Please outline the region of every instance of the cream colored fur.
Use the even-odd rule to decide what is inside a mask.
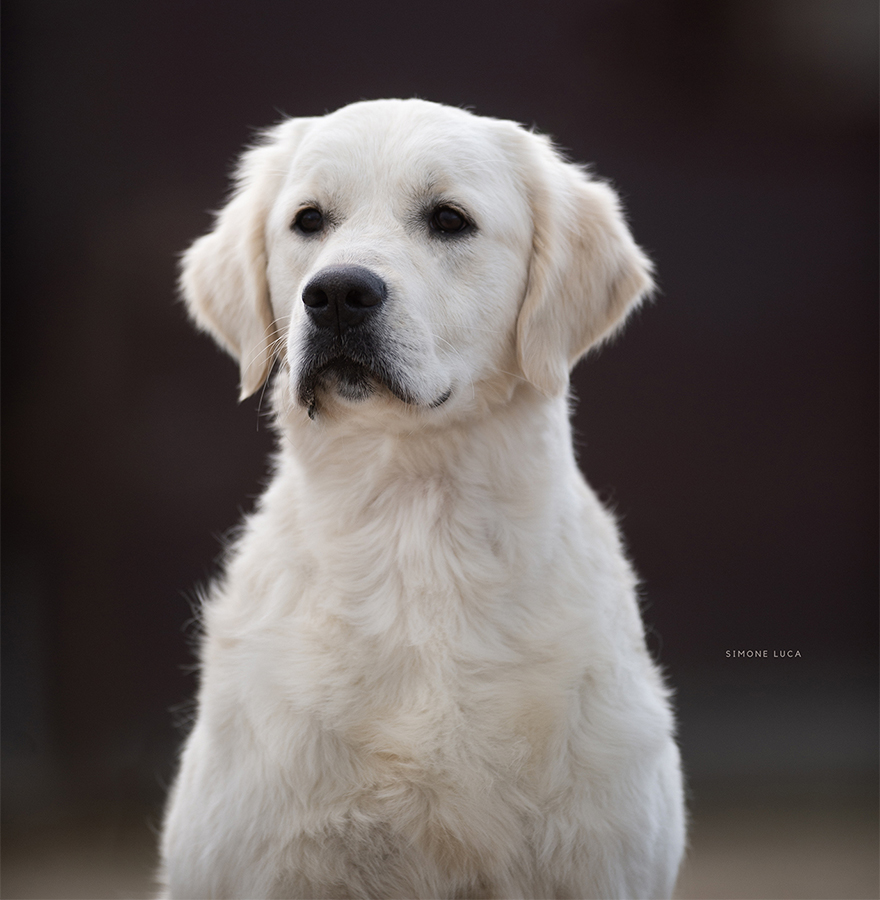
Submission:
[[[657,898],[672,893],[684,841],[682,784],[666,691],[645,646],[633,577],[612,519],[582,479],[573,455],[566,396],[570,368],[584,352],[613,331],[650,286],[649,265],[630,237],[611,189],[560,158],[547,140],[512,124],[425,102],[391,100],[355,104],[325,117],[285,121],[244,154],[234,194],[210,234],[197,241],[184,258],[182,290],[194,319],[239,360],[243,397],[259,389],[277,361],[273,400],[279,437],[274,477],[205,603],[197,718],[169,801],[162,842],[162,877],[172,898]],[[296,392],[309,337],[302,287],[327,265],[364,265],[388,283],[385,334],[411,401],[405,403],[383,388],[358,401],[326,387],[313,421]],[[426,209],[451,202],[470,214],[477,228],[464,238],[439,239],[428,230]],[[313,205],[333,212],[332,225],[307,238],[289,227],[299,209]]]

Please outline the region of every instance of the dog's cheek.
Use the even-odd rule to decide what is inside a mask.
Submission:
[[[477,380],[505,372],[516,372],[516,323],[519,307],[526,288],[527,277],[526,252],[519,247],[499,246],[479,260],[467,274],[461,285],[459,293],[461,301],[455,338],[449,338],[455,344],[458,357],[467,361],[471,377]]]

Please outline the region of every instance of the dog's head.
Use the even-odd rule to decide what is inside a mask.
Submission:
[[[326,404],[343,408],[369,401],[430,415],[441,409],[470,408],[482,393],[525,380],[550,397],[565,392],[571,367],[586,350],[612,333],[650,286],[650,264],[631,239],[612,189],[560,158],[548,140],[516,125],[420,100],[359,102],[321,118],[290,119],[266,132],[242,157],[233,193],[211,232],[194,243],[184,256],[181,283],[191,316],[240,362],[242,399],[260,388],[278,358],[294,401],[312,415]]]

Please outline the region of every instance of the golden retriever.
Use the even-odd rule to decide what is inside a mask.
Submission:
[[[285,120],[244,153],[231,197],[209,234],[196,241],[183,258],[181,289],[193,319],[240,362],[242,398],[261,389],[275,366],[272,399],[278,439],[273,479],[230,553],[223,576],[204,603],[198,712],[168,805],[162,842],[162,879],[171,898],[669,898],[685,842],[681,771],[666,690],[646,648],[632,574],[612,519],[583,480],[573,454],[567,403],[570,369],[586,350],[612,333],[651,287],[650,264],[631,238],[612,189],[561,158],[548,140],[515,124],[420,100],[359,102],[323,117]]]

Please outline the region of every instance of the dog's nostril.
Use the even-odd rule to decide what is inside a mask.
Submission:
[[[354,308],[369,307],[377,305],[381,300],[380,296],[372,292],[365,292],[355,289],[351,289],[346,295],[345,300],[346,304]]]
[[[303,301],[306,306],[313,308],[318,308],[326,306],[329,302],[329,298],[325,292],[317,288],[309,288],[303,294]]]

